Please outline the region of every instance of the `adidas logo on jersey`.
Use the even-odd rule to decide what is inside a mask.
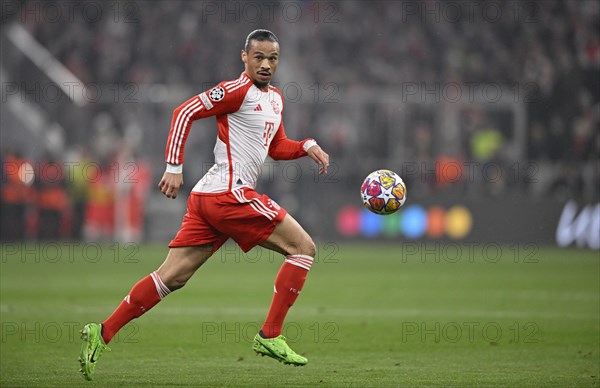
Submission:
[[[262,111],[262,108],[260,104],[259,104],[255,107],[254,111]]]

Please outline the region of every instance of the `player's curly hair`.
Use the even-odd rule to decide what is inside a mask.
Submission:
[[[279,42],[278,39],[274,33],[268,30],[264,29],[258,29],[253,31],[247,36],[244,47],[244,51],[248,52],[250,48],[250,44],[252,40],[261,41]]]

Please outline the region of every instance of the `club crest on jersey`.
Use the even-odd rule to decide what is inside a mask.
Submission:
[[[223,99],[225,95],[225,91],[221,86],[217,86],[210,91],[209,96],[212,101],[217,102]]]
[[[268,206],[277,210],[281,209],[281,207],[273,200],[268,198],[267,203]]]
[[[275,100],[272,100],[270,101],[273,108],[274,113],[276,114],[280,114],[280,110],[279,105]]]

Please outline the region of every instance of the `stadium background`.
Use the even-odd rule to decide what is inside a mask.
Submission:
[[[27,239],[77,236],[93,240],[166,241],[179,226],[185,195],[172,204],[162,200],[155,186],[163,171],[163,152],[173,108],[189,97],[223,80],[234,78],[243,70],[238,54],[248,31],[267,24],[281,39],[282,59],[276,81],[286,98],[285,120],[290,138],[315,137],[332,156],[332,174],[319,178],[309,163],[269,163],[260,186],[297,216],[315,234],[325,238],[387,236],[391,239],[449,237],[510,241],[521,236],[523,240],[553,242],[561,209],[568,200],[576,201],[578,208],[597,204],[599,185],[598,74],[600,59],[597,4],[593,2],[408,3],[316,2],[172,2],[76,3],[30,2],[3,2],[2,47],[2,147],[4,160],[16,151],[32,164],[32,172],[25,177],[34,192],[56,184],[65,188],[68,198],[42,205],[33,193],[17,197],[27,203],[25,233]],[[357,191],[363,178],[377,167],[398,171],[409,184],[408,206],[419,205],[406,219],[373,217],[360,210]],[[215,135],[212,120],[195,124],[189,142],[184,193],[210,168]],[[514,220],[525,208],[548,218],[526,217],[510,224],[524,226],[514,234],[507,227],[491,228],[494,218],[502,214]],[[62,210],[61,217],[38,217],[44,206]],[[2,183],[20,166],[10,162]],[[119,204],[114,195],[131,199]],[[544,231],[532,226],[543,223]],[[73,220],[60,228],[65,218]]]
[[[466,272],[451,272],[460,277],[474,268],[466,258],[474,247],[489,262],[549,259],[558,277],[567,259],[582,276],[597,273],[600,244],[600,80],[600,7],[598,1],[401,1],[248,1],[2,1],[0,39],[2,198],[3,345],[21,346],[7,330],[21,330],[29,315],[10,315],[13,297],[24,291],[9,281],[19,275],[38,285],[52,284],[46,277],[28,278],[23,271],[48,271],[64,280],[71,274],[87,273],[86,265],[109,259],[105,267],[93,267],[111,274],[109,264],[138,251],[154,258],[148,269],[162,260],[165,243],[175,234],[185,210],[186,194],[211,165],[215,134],[213,120],[195,122],[188,141],[182,194],[174,201],[166,200],[155,188],[164,170],[164,148],[173,109],[187,98],[243,71],[239,53],[246,35],[255,28],[269,28],[280,38],[281,61],[274,83],[286,98],[284,117],[289,138],[315,137],[332,158],[330,174],[319,177],[310,161],[267,162],[259,187],[291,212],[312,234],[325,257],[345,257],[367,276],[373,270],[372,289],[390,293],[383,279],[411,259],[433,263],[461,261]],[[390,217],[375,216],[362,208],[358,191],[364,176],[379,167],[397,171],[407,181],[408,199],[402,211]],[[598,279],[581,278],[580,316],[589,317],[581,329],[592,337],[590,359],[598,361]],[[414,268],[413,296],[435,291],[428,275],[441,267]],[[15,377],[16,360],[2,372],[8,385],[29,385]],[[120,274],[110,291],[118,298],[133,279]],[[77,262],[76,253],[92,258],[57,274],[51,264]],[[538,275],[533,269],[524,287],[537,287]],[[534,384],[535,380],[506,380],[505,385]],[[373,256],[372,268],[364,265],[359,255]],[[227,257],[236,248],[228,247],[213,269]],[[484,288],[482,284],[465,292],[466,298]],[[46,299],[36,293],[29,302],[35,305]],[[573,324],[567,320],[556,323],[558,331]],[[107,297],[102,311],[108,314],[112,302]],[[512,278],[518,278],[522,268],[514,265]],[[535,322],[543,328],[554,327],[535,317]],[[510,281],[501,295],[511,296]],[[350,326],[339,320],[340,333]],[[364,305],[380,306],[370,298]],[[3,352],[3,362],[14,353]],[[423,283],[433,287],[423,292]]]

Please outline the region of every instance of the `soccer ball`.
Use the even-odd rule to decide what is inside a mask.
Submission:
[[[364,206],[374,213],[382,215],[388,215],[397,211],[404,203],[406,199],[406,187],[399,175],[389,170],[381,169],[383,170],[377,170],[369,174],[365,179],[361,187],[361,195]]]

